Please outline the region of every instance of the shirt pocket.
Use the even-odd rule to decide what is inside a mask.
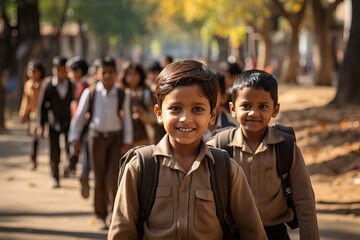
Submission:
[[[277,173],[277,170],[273,167],[267,167],[265,171],[265,190],[268,195],[273,196],[277,194],[280,190],[281,185],[281,181]]]
[[[174,221],[174,204],[172,190],[171,186],[167,186],[169,187],[158,187],[156,193],[154,204],[151,211],[148,221],[149,228],[164,229],[170,228]]]
[[[194,212],[194,227],[196,231],[204,233],[208,233],[218,229],[219,223],[216,213],[216,208],[214,200],[213,192],[211,190],[201,189],[196,189],[195,209]]]

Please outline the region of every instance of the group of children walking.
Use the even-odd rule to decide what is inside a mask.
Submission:
[[[117,75],[117,66],[114,58],[106,57],[95,61],[94,80],[79,91],[75,110],[71,113],[74,106],[73,96],[83,80],[74,80],[77,70],[70,67],[77,60],[53,59],[53,76],[42,84],[38,107],[38,136],[43,137],[45,124],[49,125],[50,163],[55,187],[60,187],[59,176],[59,135],[64,134],[67,141],[72,147],[72,159],[65,169],[68,174],[75,170],[77,156],[83,156],[82,163],[88,162],[94,172],[94,211],[103,230],[109,228],[108,240],[121,239],[289,239],[286,223],[293,221],[299,227],[300,239],[319,239],[314,193],[302,154],[295,142],[291,143],[291,165],[284,176],[278,175],[277,146],[282,142],[287,142],[287,137],[279,129],[269,125],[270,120],[276,117],[280,108],[277,90],[277,81],[269,74],[260,70],[250,70],[236,75],[231,88],[227,88],[228,82],[226,72],[214,74],[204,63],[193,60],[183,60],[171,63],[164,67],[156,64],[151,66],[156,73],[152,79],[147,79],[144,69],[140,64],[130,62],[121,66],[121,74]],[[151,182],[152,195],[147,199],[141,199],[146,195],[141,187],[144,172],[152,166],[147,161],[156,162],[157,166],[144,182]],[[228,139],[225,147],[216,140],[225,126],[231,126],[235,129]],[[83,197],[89,197],[89,174],[84,170],[80,177]],[[282,183],[285,178],[290,184],[292,205],[288,203],[289,198]],[[135,148],[137,153],[121,165],[120,158]],[[154,144],[150,155],[138,146]],[[73,70],[71,80],[66,77],[67,67]],[[86,72],[82,69],[78,76],[86,76]],[[139,156],[147,156],[144,160]]]

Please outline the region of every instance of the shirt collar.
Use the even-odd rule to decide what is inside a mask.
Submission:
[[[52,86],[60,86],[59,82],[58,81],[58,77],[56,76],[52,76],[51,80],[52,84]],[[68,82],[66,78],[61,84],[61,86],[67,86],[68,84]]]
[[[169,140],[169,136],[170,135],[166,134],[165,135],[159,142],[155,147],[155,151],[154,151],[153,155],[160,155],[165,157],[172,158],[172,154],[170,145]],[[215,163],[211,152],[210,150],[203,139],[201,139],[199,153],[195,161],[202,161],[205,157],[209,157],[213,163]]]
[[[274,128],[272,127],[267,127],[267,131],[262,141],[263,146],[264,145],[275,144],[280,142],[284,140],[283,136]],[[236,131],[233,139],[229,144],[229,146],[242,147],[246,144],[244,137],[241,130],[241,125]]]
[[[109,94],[113,95],[118,93],[117,92],[115,85],[113,85],[109,91],[106,89],[102,81],[98,81],[96,85],[96,91],[106,94],[111,95]]]

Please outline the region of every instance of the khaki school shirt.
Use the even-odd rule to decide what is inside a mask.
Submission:
[[[267,132],[262,142],[254,154],[244,138],[240,127],[236,131],[233,139],[229,145],[234,147],[233,158],[242,168],[245,174],[252,192],[264,226],[272,226],[290,221],[293,217],[293,211],[286,205],[286,197],[283,191],[281,180],[277,174],[276,163],[276,156],[274,144],[284,140],[280,132],[273,127],[269,127]],[[313,239],[319,239],[318,227],[316,213],[315,202],[315,198],[309,175],[301,151],[295,143],[293,162],[289,174],[293,193],[293,197],[300,229],[300,239],[308,240]],[[215,140],[211,139],[207,144],[214,146],[216,145]]]
[[[223,234],[217,217],[213,193],[211,189],[210,177],[206,157],[210,158],[214,162],[212,155],[206,144],[202,140],[199,154],[188,173],[185,173],[182,167],[172,157],[167,134],[156,146],[154,154],[160,159],[159,181],[155,201],[148,220],[144,224],[144,234],[143,239],[199,239],[220,240]],[[127,165],[118,189],[114,207],[113,217],[108,236],[108,240],[121,239],[138,239],[136,227],[139,208],[137,188],[137,179],[139,168],[138,160],[135,156]],[[241,235],[241,239],[267,239],[250,190],[242,170],[233,160],[231,166],[232,183],[230,203],[230,212],[234,218],[235,223],[238,227]]]

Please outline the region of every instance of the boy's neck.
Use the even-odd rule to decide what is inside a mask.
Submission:
[[[199,144],[193,144],[192,146],[179,144],[173,145],[170,141],[170,145],[172,153],[173,158],[182,166],[186,174],[188,172],[196,159],[199,153],[200,145],[200,141]]]
[[[257,149],[260,145],[263,140],[264,136],[265,137],[267,130],[267,128],[266,128],[261,131],[257,132],[250,132],[244,131],[242,128],[242,133],[244,137],[245,140],[249,146],[251,150],[255,153]]]

